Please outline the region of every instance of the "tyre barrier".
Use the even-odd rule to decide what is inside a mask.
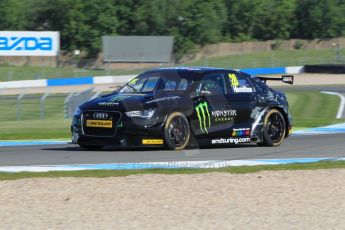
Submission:
[[[318,65],[305,65],[304,68],[304,72],[309,73],[320,73],[337,74],[344,74],[345,72],[345,64],[322,64]]]

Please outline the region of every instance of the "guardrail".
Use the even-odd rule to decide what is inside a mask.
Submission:
[[[26,94],[24,90],[20,95],[2,95],[0,98],[0,107],[2,108],[2,112],[0,114],[0,121],[37,120],[67,119],[71,119],[78,106],[86,101],[90,100],[97,97],[101,95],[102,91],[93,92],[93,88],[90,88],[85,91],[60,94],[48,92],[43,94]]]
[[[57,119],[63,119],[63,110],[64,100],[67,94],[55,94],[51,93],[41,94],[26,94],[24,92],[18,95],[2,95],[0,98],[0,106],[2,110],[0,114],[0,121],[6,121],[29,120],[34,120]]]
[[[101,92],[92,93],[94,88],[90,88],[90,89],[81,92],[77,92],[69,94],[64,101],[64,118],[67,119],[72,118],[78,106],[87,101],[97,97]]]

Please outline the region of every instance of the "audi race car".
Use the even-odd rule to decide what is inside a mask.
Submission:
[[[126,84],[114,92],[100,97],[80,105],[74,115],[71,127],[72,135],[72,143],[78,144],[85,149],[100,149],[107,145],[128,146],[156,146],[179,150],[189,147],[204,145],[227,145],[252,142],[265,146],[279,146],[290,133],[292,126],[292,119],[289,113],[287,100],[284,94],[269,87],[264,83],[268,80],[279,80],[289,84],[293,84],[293,76],[284,76],[277,78],[256,77],[245,73],[226,69],[204,67],[198,68],[191,67],[163,68],[147,71],[132,79]]]

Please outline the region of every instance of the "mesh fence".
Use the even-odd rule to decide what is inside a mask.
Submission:
[[[58,119],[64,117],[63,112],[65,94],[46,94],[48,95],[40,94],[36,94],[28,95],[22,94],[20,95],[1,96],[0,99],[1,112],[0,115],[0,121],[26,120],[52,119]]]
[[[96,96],[100,95],[100,92],[96,93],[90,89],[85,91],[68,94],[31,94],[9,95],[4,95],[0,96],[0,106],[1,110],[0,115],[0,121],[32,120],[42,120],[46,119],[48,120],[61,119],[70,119],[73,115],[79,105],[87,101]]]

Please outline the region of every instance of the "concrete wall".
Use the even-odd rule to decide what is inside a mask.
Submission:
[[[11,57],[1,56],[0,59],[0,65],[19,66],[28,66],[47,67],[57,67],[58,62],[58,58],[56,57],[49,56],[41,57],[34,56],[28,57],[23,57],[15,56]]]
[[[209,44],[204,46],[200,48],[198,52],[188,55],[182,59],[182,62],[189,61],[194,61],[209,57],[227,56],[228,55],[250,53],[257,52],[261,52],[275,50],[296,50],[300,46],[299,48],[308,50],[336,48],[337,45],[340,48],[345,48],[345,37],[340,38],[332,39],[326,39],[304,40],[300,39],[282,40],[255,41],[250,42],[232,43],[227,43]]]

